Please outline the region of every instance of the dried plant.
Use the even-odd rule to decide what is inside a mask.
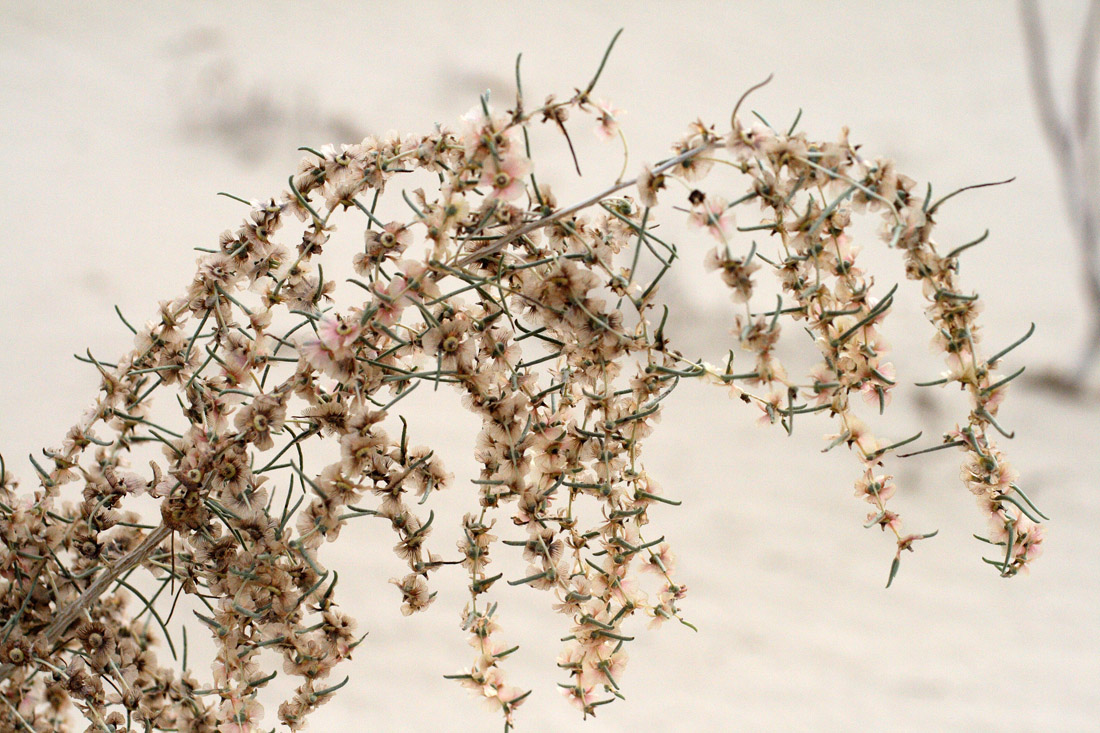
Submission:
[[[935,384],[956,384],[970,397],[970,413],[932,449],[960,448],[963,479],[989,523],[990,563],[1005,577],[1023,571],[1042,548],[1040,518],[990,434],[1009,380],[995,372],[1011,346],[986,357],[979,348],[978,301],[957,283],[958,259],[976,241],[940,253],[931,238],[935,216],[952,194],[935,201],[885,159],[863,159],[844,131],[835,142],[815,143],[799,132],[743,124],[735,106],[729,130],[693,121],[669,158],[574,205],[560,207],[550,187],[536,179],[531,157],[533,135],[568,137],[586,115],[601,136],[618,140],[617,109],[590,96],[600,73],[569,98],[526,107],[517,65],[517,99],[508,112],[493,111],[486,96],[458,127],[309,151],[282,194],[251,205],[245,223],[204,253],[190,287],[135,333],[135,348],[113,364],[86,356],[103,380],[96,400],[37,470],[38,488],[24,493],[0,464],[1,714],[4,730],[66,730],[74,708],[95,730],[252,731],[264,720],[258,692],[280,672],[302,678],[296,693],[277,708],[278,720],[295,731],[344,684],[331,674],[363,641],[352,618],[337,608],[336,575],[325,567],[323,544],[337,540],[349,523],[384,521],[408,573],[392,581],[406,615],[433,603],[429,580],[443,566],[456,565],[470,578],[462,625],[475,652],[468,668],[450,676],[504,714],[506,730],[528,693],[506,681],[502,666],[516,648],[501,630],[492,588],[505,577],[490,564],[504,544],[523,554],[529,571],[505,582],[547,590],[573,627],[559,660],[564,694],[586,716],[623,694],[620,687],[631,616],[683,622],[674,554],[650,521],[676,502],[642,466],[642,449],[667,398],[686,377],[710,381],[788,431],[812,413],[824,413],[836,426],[828,447],[849,446],[860,463],[855,493],[871,505],[867,526],[882,528],[895,543],[892,582],[902,551],[934,533],[908,534],[888,503],[896,488],[883,463],[904,444],[875,438],[859,413],[884,411],[898,383],[879,329],[896,297],[862,271],[851,227],[860,213],[883,216],[883,240],[903,257],[906,277],[922,283],[926,312],[948,371]],[[752,362],[744,371],[694,360],[675,350],[657,285],[684,250],[655,231],[658,215],[687,218],[713,246],[705,258],[737,304],[733,340]],[[432,545],[435,492],[461,490],[432,448],[413,446],[401,402],[413,389],[455,388],[482,426],[473,451],[479,464],[457,552]],[[209,677],[200,683],[184,659],[170,666],[154,650],[163,634],[174,659],[178,652],[167,627],[181,594],[193,598],[217,648]],[[338,217],[365,230],[363,246],[354,256],[354,302],[334,303],[321,256]],[[806,378],[792,377],[776,355],[782,325],[792,322],[809,335],[818,357]],[[306,448],[321,440],[339,445],[339,461],[308,468]],[[776,276],[777,302],[753,310],[761,271]],[[403,218],[381,214],[397,189],[408,210]],[[155,521],[135,510],[140,502],[160,508]],[[742,247],[741,232],[769,239]],[[402,180],[426,181],[423,188],[400,190]],[[156,579],[141,585],[139,567]]]

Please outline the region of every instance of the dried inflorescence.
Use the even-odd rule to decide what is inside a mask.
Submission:
[[[681,378],[702,376],[759,408],[762,420],[791,429],[795,415],[826,411],[838,425],[830,444],[853,447],[862,464],[856,492],[873,506],[868,525],[891,530],[899,554],[927,535],[905,534],[887,503],[896,488],[880,466],[897,447],[876,439],[856,414],[857,395],[884,410],[897,381],[878,327],[892,306],[894,291],[876,295],[859,265],[849,225],[860,211],[881,212],[886,242],[904,255],[906,276],[922,283],[949,381],[970,394],[972,412],[940,445],[965,450],[964,479],[989,517],[1001,575],[1014,575],[1038,554],[1043,537],[1034,510],[989,434],[1009,378],[993,374],[1002,356],[979,355],[975,296],[961,292],[955,278],[960,248],[941,256],[930,238],[937,207],[887,161],[862,159],[846,137],[824,144],[762,126],[746,129],[735,113],[729,133],[694,122],[669,159],[579,205],[559,207],[550,188],[534,178],[529,134],[539,126],[568,135],[570,113],[591,114],[600,138],[619,136],[615,108],[589,99],[595,79],[585,90],[533,110],[492,111],[486,98],[455,130],[383,138],[309,152],[283,194],[252,205],[248,219],[201,258],[192,285],[136,334],[135,348],[114,364],[87,358],[103,376],[99,398],[38,470],[40,489],[28,495],[0,468],[0,550],[4,729],[65,729],[70,702],[98,730],[250,731],[264,718],[257,692],[280,671],[302,678],[295,695],[278,707],[278,720],[295,730],[342,685],[331,673],[362,641],[354,620],[337,609],[336,575],[325,568],[320,549],[358,518],[389,523],[407,573],[392,580],[405,615],[433,603],[429,578],[445,565],[460,565],[469,578],[470,600],[461,617],[476,656],[455,678],[501,711],[508,725],[528,692],[506,682],[501,666],[515,649],[500,634],[491,559],[506,544],[528,561],[527,573],[506,582],[551,591],[573,628],[559,660],[564,694],[587,715],[621,694],[628,620],[641,612],[657,624],[680,617],[686,587],[674,577],[675,555],[650,524],[650,510],[674,504],[641,463],[642,446]],[[660,200],[669,200],[718,244],[705,256],[737,303],[735,339],[755,360],[746,373],[690,359],[673,348],[657,308],[658,283],[680,251],[654,231]],[[413,446],[399,402],[423,383],[456,388],[482,425],[473,450],[480,466],[457,552],[432,545],[432,494],[456,483],[431,448]],[[176,656],[167,625],[178,601],[172,592],[199,599],[198,617],[217,643],[209,682],[164,666],[153,650],[158,626]],[[335,304],[320,261],[336,219],[345,213],[365,219],[364,243],[351,262],[361,294],[354,303]],[[806,379],[793,379],[775,354],[782,323],[791,318],[809,331],[821,357]],[[383,222],[378,202],[415,169],[435,175],[438,187],[401,192],[410,214]],[[772,311],[752,312],[754,287],[762,270],[775,274],[781,294]],[[745,176],[740,192],[725,196],[705,183],[716,162]],[[309,470],[304,448],[320,440],[339,444],[339,461]],[[162,393],[173,393],[181,409],[167,425],[150,405]],[[160,504],[155,525],[126,506],[143,493]],[[129,574],[140,565],[153,574],[160,589],[145,596]],[[150,444],[162,449],[142,475],[127,466]],[[769,234],[769,248],[735,241],[743,230]],[[754,205],[764,217],[738,229],[734,214],[749,219]],[[294,247],[281,234],[302,221]],[[79,502],[65,497],[69,486],[81,487]]]

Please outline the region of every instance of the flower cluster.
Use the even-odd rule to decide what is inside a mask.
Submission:
[[[922,281],[948,374],[972,396],[972,413],[941,445],[965,450],[964,479],[994,526],[988,541],[1005,551],[994,563],[1004,576],[1016,573],[1038,554],[1043,539],[1035,510],[988,434],[1009,378],[993,374],[1005,351],[986,359],[977,352],[976,297],[960,292],[955,279],[959,252],[939,255],[929,235],[939,204],[912,196],[913,183],[886,161],[864,161],[845,138],[824,145],[765,127],[744,128],[735,114],[729,134],[697,121],[673,147],[673,156],[579,204],[560,208],[550,187],[534,178],[530,135],[540,128],[566,135],[570,112],[589,115],[599,138],[622,137],[619,109],[589,98],[594,81],[567,100],[497,112],[484,99],[457,127],[310,151],[279,196],[252,203],[244,223],[203,254],[191,285],[135,334],[135,348],[114,363],[86,357],[102,377],[98,398],[42,465],[32,457],[40,488],[26,494],[0,462],[0,702],[4,730],[66,730],[72,707],[96,730],[254,731],[265,718],[259,692],[280,672],[301,680],[275,715],[294,731],[343,685],[332,673],[364,639],[337,603],[337,574],[325,567],[322,549],[360,519],[388,524],[405,574],[391,580],[403,614],[418,613],[434,603],[429,578],[444,566],[459,565],[469,578],[469,600],[461,615],[475,658],[453,677],[504,716],[507,728],[529,692],[507,682],[502,665],[517,648],[502,639],[493,556],[510,546],[527,562],[526,572],[505,582],[549,592],[573,628],[558,659],[564,696],[586,715],[621,696],[632,619],[679,620],[687,587],[675,578],[676,558],[650,516],[674,504],[642,463],[643,447],[668,397],[682,378],[705,377],[759,408],[762,421],[792,427],[796,415],[828,411],[839,427],[830,444],[852,446],[863,465],[856,492],[873,505],[869,523],[894,533],[899,554],[925,535],[906,535],[887,504],[896,487],[878,468],[901,443],[883,444],[855,414],[853,392],[883,411],[897,382],[878,326],[893,305],[893,292],[874,295],[847,228],[864,209],[885,213],[887,243],[904,253],[907,276]],[[689,192],[679,209],[718,245],[705,256],[736,302],[734,338],[755,360],[746,374],[686,358],[673,347],[658,310],[658,284],[682,250],[655,231],[658,205],[677,181]],[[480,474],[459,483],[430,447],[414,445],[401,400],[423,385],[455,389],[482,424],[473,447]],[[216,648],[206,683],[196,681],[184,655],[178,673],[154,651],[163,636],[174,659],[178,653],[168,626],[181,595],[191,599]],[[361,216],[364,241],[350,259],[359,298],[338,304],[321,261],[339,215]],[[469,482],[472,497],[456,552],[432,545],[432,494]],[[792,378],[775,353],[784,316],[805,324],[822,358],[804,383]],[[438,178],[435,190],[400,191],[410,214],[392,219],[378,203],[415,170]],[[745,175],[748,191],[732,197],[703,187],[716,162]],[[775,273],[782,293],[773,311],[753,313],[755,279],[763,269]],[[339,460],[311,467],[308,446],[326,440],[339,447]],[[763,223],[737,228],[734,208],[755,204],[764,211]],[[768,232],[776,246],[738,249],[741,231]],[[142,494],[160,507],[153,519],[131,508]],[[179,406],[173,418],[161,418],[164,394]],[[141,567],[152,575],[151,584],[130,576]]]
[[[929,322],[934,326],[933,350],[943,353],[948,369],[941,380],[919,384],[923,387],[956,383],[969,394],[971,407],[966,426],[948,432],[941,445],[923,451],[960,447],[966,452],[962,476],[990,521],[990,543],[1004,548],[1004,558],[990,561],[1005,577],[1017,573],[1039,554],[1044,535],[1039,523],[1043,516],[1015,482],[1016,473],[988,436],[990,429],[1011,438],[995,419],[1008,382],[1024,371],[1001,377],[994,372],[1001,358],[1031,334],[987,359],[979,353],[978,295],[962,292],[957,280],[959,254],[984,240],[985,236],[940,255],[931,236],[938,208],[961,190],[932,202],[930,185],[925,196],[915,195],[915,181],[897,172],[891,160],[863,160],[848,141],[847,129],[834,143],[816,143],[792,131],[784,135],[762,124],[746,130],[735,116],[726,142],[731,164],[753,179],[751,190],[738,201],[759,203],[762,221],[742,231],[762,231],[779,240],[772,260],[758,253],[755,241],[745,257],[732,256],[728,239],[728,204],[696,189],[692,194],[692,220],[709,231],[722,243],[708,255],[707,268],[720,271],[735,303],[747,303],[753,292],[753,275],[763,260],[779,279],[781,294],[774,312],[738,315],[735,330],[742,348],[756,354],[755,368],[749,375],[718,374],[718,378],[731,383],[742,380],[768,391],[762,396],[743,393],[763,409],[762,421],[782,421],[789,431],[796,414],[825,411],[837,420],[838,431],[829,437],[829,448],[844,444],[854,449],[864,467],[855,492],[873,506],[866,525],[891,530],[898,547],[889,581],[893,580],[902,550],[911,550],[914,542],[936,534],[903,534],[899,517],[885,505],[895,491],[890,476],[876,474],[885,456],[920,436],[888,444],[873,435],[850,400],[855,392],[881,414],[889,403],[897,378],[879,325],[892,307],[897,285],[879,296],[872,293],[873,280],[856,263],[859,248],[849,232],[856,213],[882,212],[882,240],[903,254],[906,278],[921,282]],[[792,378],[774,356],[781,314],[802,322],[822,357],[802,384]],[[784,309],[784,294],[794,302]]]

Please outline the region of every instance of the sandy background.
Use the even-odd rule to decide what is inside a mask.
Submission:
[[[772,71],[776,81],[753,96],[752,107],[785,126],[803,106],[802,130],[830,140],[845,123],[867,153],[894,157],[903,171],[943,193],[963,185],[1017,176],[1014,185],[978,191],[944,208],[938,241],[962,243],[991,228],[991,240],[966,256],[964,279],[985,297],[987,342],[1007,345],[1035,321],[1039,332],[1012,358],[1039,371],[1071,364],[1084,329],[1082,289],[1054,170],[1036,123],[1014,5],[988,2],[824,3],[781,3],[331,3],[309,10],[296,3],[0,3],[0,255],[0,450],[28,485],[28,453],[56,443],[92,397],[96,380],[73,352],[112,357],[129,347],[113,304],[137,322],[152,316],[156,301],[182,291],[194,267],[194,246],[209,246],[244,213],[217,190],[257,199],[281,190],[303,144],[349,141],[393,128],[418,132],[463,114],[487,87],[510,100],[515,53],[524,52],[525,86],[532,101],[586,83],[615,28],[627,27],[596,91],[630,113],[622,120],[636,160],[656,160],[695,115],[722,124],[740,92]],[[508,668],[515,683],[535,690],[519,713],[520,731],[919,730],[1100,731],[1100,587],[1098,401],[1092,396],[1061,397],[1025,381],[1011,395],[1000,415],[1019,435],[1008,448],[1032,496],[1051,518],[1045,554],[1029,577],[1005,581],[980,561],[982,522],[957,477],[956,455],[938,454],[894,468],[903,489],[893,503],[914,530],[941,530],[905,559],[895,587],[883,589],[893,547],[885,538],[860,527],[866,509],[850,495],[856,460],[819,451],[826,423],[805,421],[793,439],[751,427],[755,415],[713,392],[688,385],[668,408],[646,464],[685,505],[656,518],[679,553],[680,576],[693,590],[684,607],[700,633],[670,625],[633,643],[625,696],[586,723],[555,692],[557,637],[565,633],[543,594],[501,593],[505,637],[523,645]],[[436,606],[415,619],[401,619],[389,577],[401,572],[385,531],[365,525],[337,558],[345,606],[371,634],[345,672],[353,684],[313,718],[315,730],[493,731],[501,724],[441,674],[457,671],[471,656],[456,622],[464,601],[459,577],[439,580]],[[729,317],[722,292],[686,274],[668,290],[695,329],[684,348],[722,350]],[[942,368],[927,352],[928,330],[919,311],[896,308],[894,340],[907,381],[934,378]],[[920,400],[899,393],[890,437],[939,434],[957,420],[949,394]],[[451,399],[440,420],[418,419],[419,440],[441,448],[461,472],[476,427]],[[1058,90],[1065,89],[1083,4],[1044,2]],[[458,490],[448,499],[456,521],[465,505]],[[874,256],[901,278],[891,252]],[[441,530],[436,546],[454,547]]]

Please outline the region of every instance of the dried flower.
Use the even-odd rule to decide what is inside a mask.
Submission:
[[[325,567],[325,554],[350,522],[379,521],[395,534],[387,544],[407,570],[395,579],[403,615],[424,610],[436,600],[429,580],[447,565],[466,575],[469,598],[461,617],[474,659],[456,678],[510,725],[528,693],[508,683],[503,668],[517,647],[504,641],[492,597],[498,581],[545,591],[573,631],[558,661],[564,695],[586,715],[623,694],[628,618],[645,614],[653,626],[684,619],[679,604],[687,596],[671,546],[652,526],[675,500],[645,469],[642,452],[672,391],[684,378],[702,378],[755,407],[760,422],[788,430],[820,411],[834,422],[827,448],[850,447],[860,467],[854,493],[871,506],[867,524],[893,536],[892,582],[902,553],[935,533],[909,534],[888,504],[898,491],[883,465],[914,438],[889,441],[872,433],[852,393],[884,413],[899,382],[881,326],[895,302],[864,270],[852,223],[864,209],[886,217],[885,239],[904,253],[906,277],[919,281],[948,383],[957,383],[969,396],[970,414],[936,446],[963,450],[962,481],[975,498],[1002,576],[1024,573],[1043,549],[1042,515],[1023,492],[1017,472],[992,440],[1009,377],[995,373],[1011,347],[984,358],[976,299],[958,284],[957,252],[941,257],[931,239],[935,214],[912,195],[915,184],[886,160],[865,161],[843,131],[836,143],[814,142],[801,133],[745,128],[735,114],[728,136],[697,120],[674,146],[675,156],[576,205],[561,208],[547,183],[535,184],[524,138],[543,130],[572,144],[566,124],[572,111],[592,112],[591,86],[565,100],[500,114],[483,101],[454,132],[386,136],[309,152],[281,196],[252,202],[240,228],[220,234],[183,294],[162,302],[115,365],[92,360],[101,387],[94,403],[35,468],[39,487],[24,493],[0,460],[0,619],[0,682],[5,696],[22,704],[0,712],[0,728],[58,729],[65,714],[80,713],[98,730],[129,725],[147,730],[250,731],[269,726],[256,693],[279,670],[302,681],[276,715],[295,731],[348,681],[331,683],[333,670],[358,646],[354,618],[337,610],[337,573]],[[687,220],[720,242],[704,258],[736,303],[725,366],[683,356],[659,309],[658,282],[684,251],[662,235],[658,192],[672,181],[689,189]],[[458,483],[431,446],[420,446],[402,399],[422,385],[455,390],[480,425],[471,443],[478,466],[456,550],[434,553],[435,493]],[[157,662],[155,617],[164,634],[179,593],[199,597],[197,620],[215,641],[208,684]],[[332,302],[338,287],[321,266],[336,219],[363,215],[364,246],[352,259],[361,293],[346,306]],[[382,224],[359,198],[387,196],[416,169],[440,184],[402,192],[410,217]],[[780,346],[788,316],[811,335],[815,356],[804,380],[788,372]],[[514,548],[529,564],[520,578],[492,571],[500,546]],[[161,588],[127,609],[137,568],[147,569]],[[598,136],[619,135],[620,110],[595,102]],[[707,178],[716,160],[745,177],[733,193]],[[780,296],[774,304],[757,302],[758,273],[774,273]],[[761,225],[736,228],[735,208],[760,206]],[[138,494],[156,502],[159,517],[133,511]],[[316,465],[315,442],[333,444],[327,464]],[[733,344],[748,354],[749,366],[734,368]],[[764,230],[769,239],[741,241],[742,230]]]

